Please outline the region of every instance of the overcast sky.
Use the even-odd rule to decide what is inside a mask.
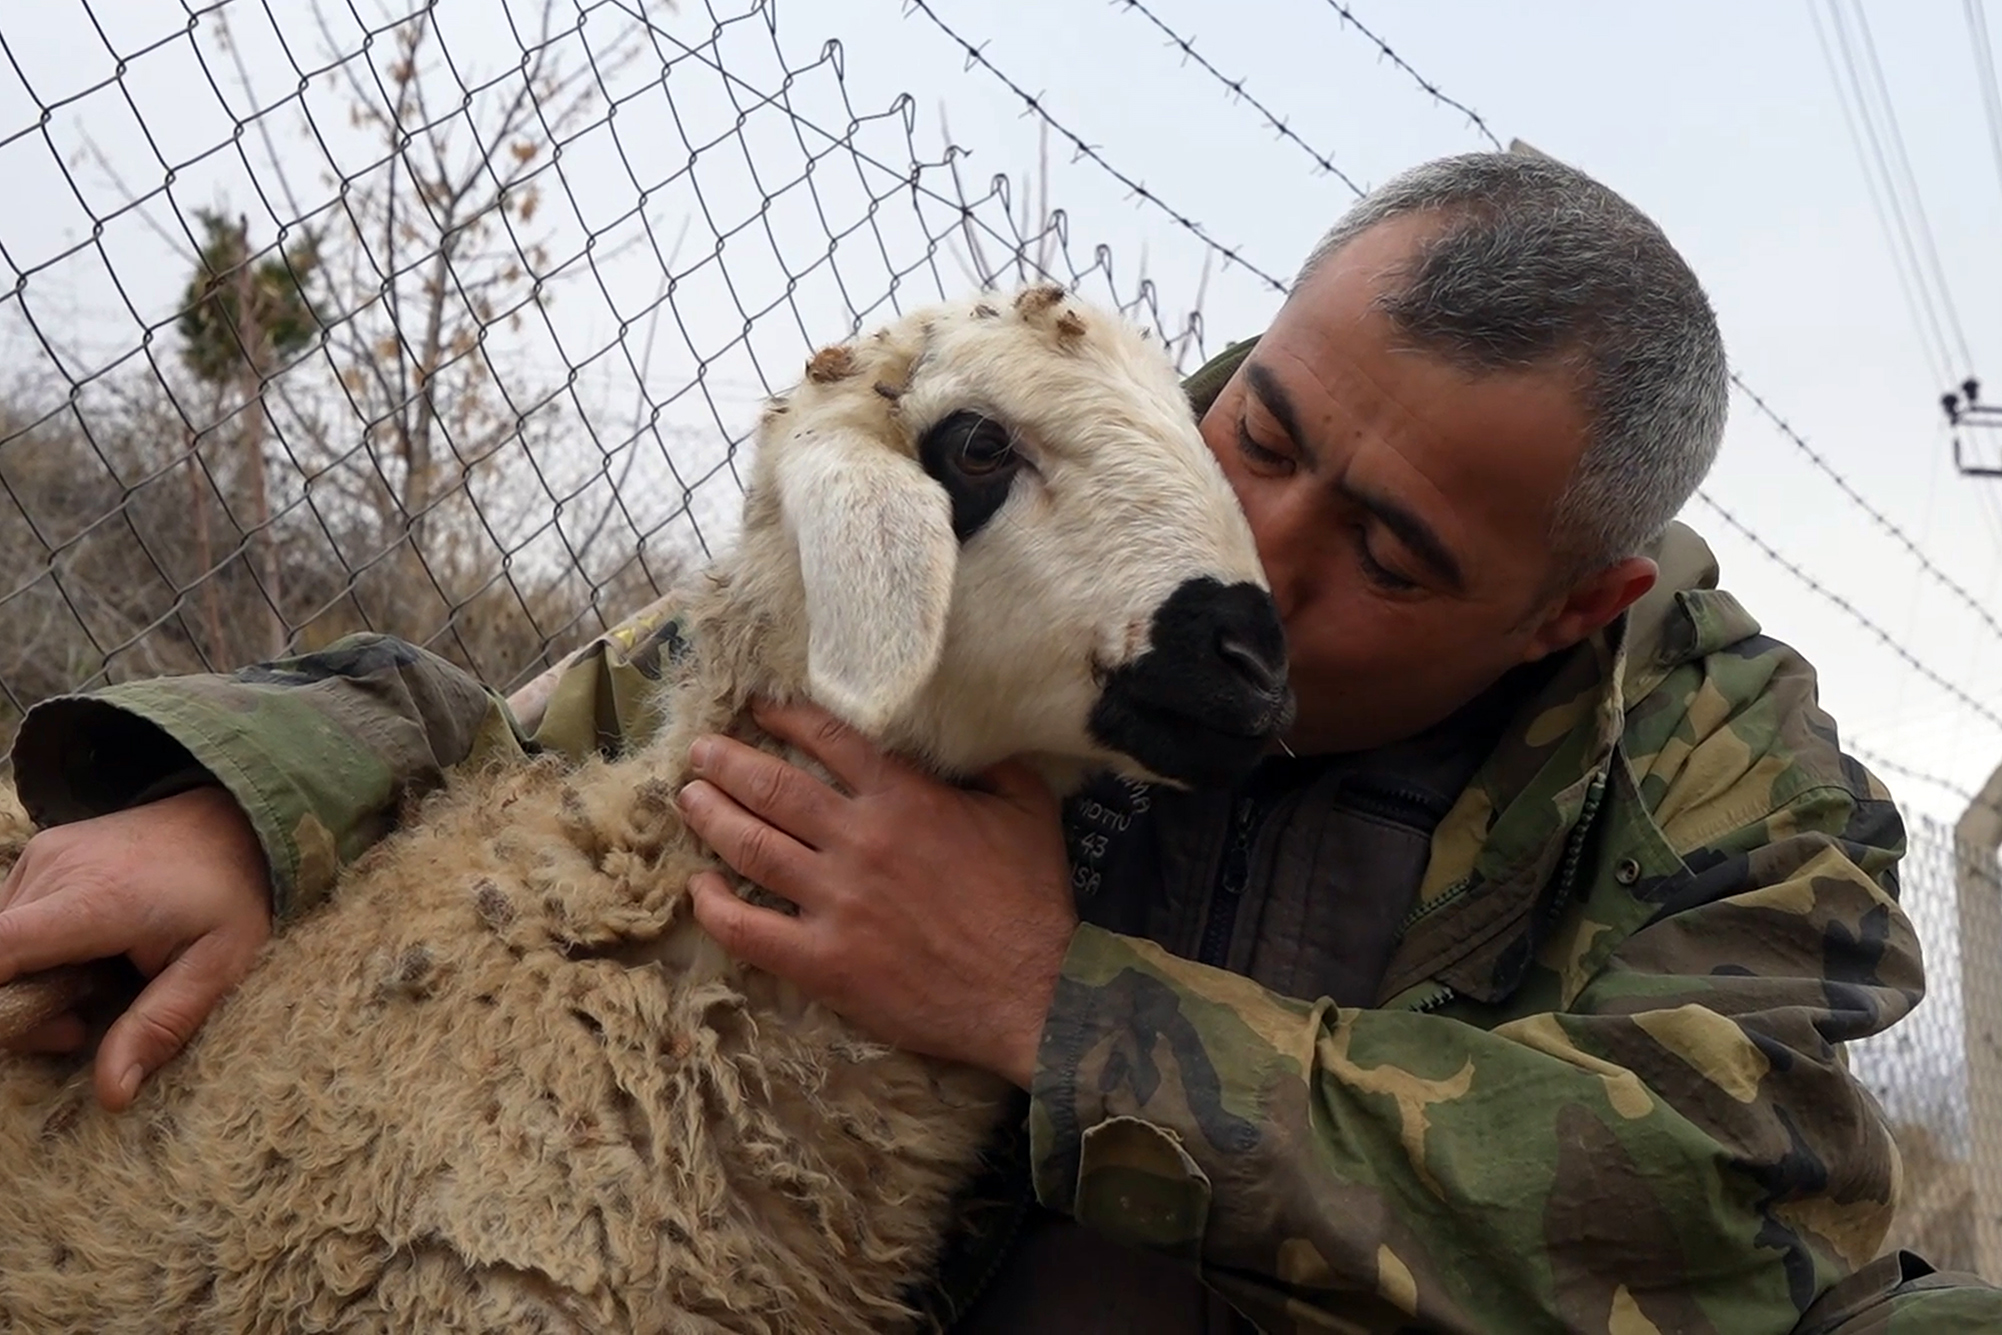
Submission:
[[[2002,588],[2002,482],[1957,476],[1937,402],[1943,374],[1990,373],[2002,400],[2002,248],[1994,244],[2002,196],[1960,0],[1869,4],[1870,27],[1970,354],[1941,368],[1914,326],[1806,4],[1709,1],[1643,6],[1549,0],[1504,6],[1461,0],[1358,0],[1354,12],[1415,68],[1493,127],[1593,172],[1658,219],[1709,288],[1737,370],[1936,565],[1992,609]],[[1285,140],[1166,40],[1141,9],[1101,0],[932,0],[932,9],[1104,159],[1084,160],[1059,133],[1051,137],[1050,203],[1065,209],[1073,256],[1106,246],[1122,284],[1146,270],[1172,309],[1193,303],[1207,248],[1190,230],[1107,175],[1108,164],[1254,266],[1283,277],[1354,196],[1308,149],[1366,187],[1425,157],[1484,146],[1464,115],[1436,104],[1324,0],[1148,0],[1147,9],[1284,121],[1307,147]],[[1958,698],[1698,506],[1687,516],[1716,546],[1725,579],[1772,633],[1799,646],[1821,669],[1824,700],[1856,747],[1973,789],[2001,759],[2001,636],[1958,602],[1742,398],[1709,492],[1770,544],[1881,627],[1896,645],[1970,698]],[[936,153],[943,108],[968,182],[1034,169],[1040,124],[990,71],[974,67],[923,11],[888,2],[779,0],[776,47],[796,67],[839,38],[846,99],[858,113],[882,112],[908,93],[920,153]],[[111,71],[88,15],[127,53],[185,22],[177,7],[135,0],[10,5],[0,30],[32,91],[0,69],[0,138],[33,128],[39,107]],[[126,82],[63,112],[49,134],[86,125],[143,190],[159,183],[139,122],[175,154],[226,139],[229,126],[198,65],[172,44],[131,60]],[[672,380],[738,331],[718,268],[774,291],[795,258],[824,246],[826,227],[802,214],[771,228],[776,269],[740,239],[671,303],[688,333],[644,373]],[[24,267],[90,232],[38,132],[0,148],[11,191],[0,243]],[[637,99],[619,121],[628,157],[658,150],[663,176],[684,148],[672,111],[725,133],[735,108],[684,70],[668,82],[674,98]],[[36,276],[30,292],[81,341],[130,345],[130,321],[89,256]],[[555,208],[592,221],[632,207],[637,194],[607,147],[574,151]],[[1246,269],[1220,266],[1204,288],[1210,346],[1263,327],[1278,294]],[[517,56],[496,0],[445,0],[439,10],[458,64],[500,70]],[[799,329],[760,317],[759,334],[788,349],[758,358],[727,351],[714,370],[722,415],[748,414],[760,375],[785,377]],[[604,293],[564,299],[568,316],[609,346],[625,295],[654,296],[659,265],[642,249]],[[105,245],[127,286],[158,308],[183,279],[130,219]],[[716,151],[703,205],[760,197],[750,176],[812,137],[765,137],[753,124],[751,164],[728,169]],[[259,214],[236,160],[224,155],[182,175],[177,203],[227,202]],[[778,87],[774,39],[737,24],[721,51],[750,87]],[[795,108],[840,132],[843,91],[824,64],[794,89]],[[292,74],[253,30],[268,7],[237,5],[255,78],[287,90]],[[1886,773],[1909,808],[1951,818],[1961,804],[1949,791]],[[691,45],[712,31],[710,11],[691,4],[655,19]],[[819,338],[841,302],[820,273],[821,295],[799,299]],[[900,168],[901,125],[891,118],[859,135]],[[655,217],[700,210],[664,190],[649,201]],[[299,177],[311,186],[314,155],[281,134]],[[297,2],[269,5],[295,37],[306,32]],[[889,220],[885,251],[923,240]],[[552,366],[580,360],[575,343],[540,352]],[[2002,462],[2002,432],[1966,442]]]

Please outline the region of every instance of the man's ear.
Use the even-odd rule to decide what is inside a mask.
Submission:
[[[1605,567],[1582,580],[1550,611],[1532,635],[1524,661],[1534,661],[1569,648],[1592,635],[1649,592],[1659,576],[1656,562],[1644,557],[1630,557]]]
[[[814,699],[864,733],[875,735],[907,706],[935,671],[943,644],[958,555],[948,495],[915,461],[857,433],[832,433],[789,442],[775,469],[781,512],[800,553],[808,627],[808,687]]]

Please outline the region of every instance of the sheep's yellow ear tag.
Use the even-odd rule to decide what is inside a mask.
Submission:
[[[792,443],[775,468],[782,514],[801,556],[808,627],[808,688],[818,702],[863,732],[880,733],[912,700],[936,670],[942,649],[958,553],[948,496],[914,461],[858,434],[834,433]]]

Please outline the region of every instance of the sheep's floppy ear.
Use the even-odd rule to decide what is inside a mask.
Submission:
[[[942,648],[958,553],[947,493],[914,460],[860,434],[842,433],[794,442],[775,468],[781,512],[801,555],[808,629],[808,687],[818,701],[864,732],[877,732],[908,704],[936,669]]]

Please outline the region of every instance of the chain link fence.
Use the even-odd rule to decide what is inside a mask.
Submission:
[[[1901,900],[1923,942],[1928,993],[1912,1014],[1884,1034],[1850,1047],[1852,1069],[1877,1097],[1892,1122],[1904,1161],[1905,1189],[1889,1245],[1912,1248],[1937,1265],[2002,1277],[2002,1078],[2002,980],[1992,966],[2002,955],[2002,880],[1998,880],[1994,847],[1965,844],[1953,828],[1932,820],[1913,820],[1901,873]]]
[[[25,206],[0,212],[0,625],[0,749],[27,707],[48,695],[135,676],[229,668],[373,628],[429,645],[505,691],[646,602],[729,535],[740,494],[738,452],[765,395],[789,386],[812,348],[911,305],[988,284],[1051,276],[1154,327],[1186,366],[1203,357],[1200,290],[1180,308],[1006,176],[970,183],[957,145],[924,146],[913,101],[856,107],[834,42],[797,54],[767,0],[668,8],[635,0],[223,0],[72,0],[10,9],[0,19],[0,177]],[[1960,962],[2002,954],[2002,910],[1991,858],[1956,853],[1951,830],[1915,824],[1904,897],[1927,943],[1932,994],[1913,1017],[1852,1055],[1899,1129],[1909,1188],[1895,1238],[1940,1262],[2002,1275],[2001,994]]]
[[[923,147],[912,100],[857,108],[836,42],[798,56],[761,0],[670,8],[634,0],[249,0],[173,7],[139,0],[73,0],[11,10],[0,21],[0,176],[29,207],[0,216],[0,615],[0,746],[34,700],[94,683],[263,660],[369,628],[427,644],[504,690],[646,602],[731,529],[739,498],[738,451],[764,395],[789,386],[812,348],[915,304],[989,284],[1050,276],[1153,326],[1183,358],[1201,355],[1200,319],[1166,315],[1152,285],[1002,177],[970,184],[957,146]]]

